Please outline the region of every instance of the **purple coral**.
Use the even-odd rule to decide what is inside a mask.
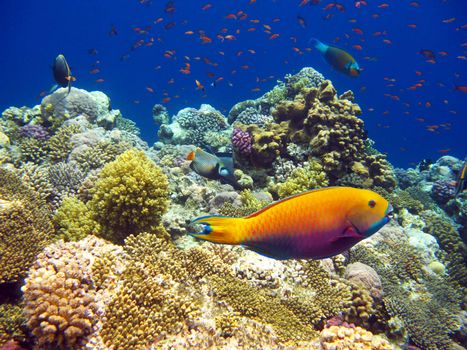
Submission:
[[[250,134],[246,131],[244,131],[238,128],[234,128],[232,135],[231,140],[233,147],[238,153],[239,155],[244,156],[249,156],[251,155],[252,145],[252,138]]]
[[[454,183],[453,181],[445,180],[438,180],[433,183],[433,186],[431,191],[431,195],[434,200],[438,203],[441,204],[445,204],[451,199],[454,197],[456,188]]]
[[[46,128],[41,125],[35,125],[27,124],[29,125],[22,126],[20,129],[20,136],[23,137],[28,138],[32,138],[43,141],[47,140],[50,136]]]

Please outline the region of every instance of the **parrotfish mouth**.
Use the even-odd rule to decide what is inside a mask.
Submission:
[[[387,220],[388,223],[393,216],[393,213],[394,209],[392,205],[389,203],[385,213],[385,217]]]

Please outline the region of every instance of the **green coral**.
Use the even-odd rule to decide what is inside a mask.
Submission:
[[[179,282],[188,280],[188,276],[178,260],[174,245],[170,243],[168,233],[160,227],[150,233],[142,233],[136,237],[132,235],[125,240],[125,250],[129,257],[129,262],[119,279],[119,289],[107,306],[106,311],[106,320],[100,333],[103,341],[109,348],[134,349],[145,349],[151,344],[164,332],[172,333],[196,314],[197,307],[188,293],[183,293],[183,288],[179,287]]]
[[[43,142],[45,141],[39,140],[31,137],[25,139],[21,141],[20,145],[21,157],[21,162],[32,162],[36,164],[42,163],[47,157],[49,150],[48,145]]]
[[[436,237],[437,240],[441,248],[444,252],[450,277],[465,288],[467,285],[467,269],[466,265],[467,249],[459,233],[453,225],[448,219],[445,219],[431,211],[425,211],[421,213],[426,224],[424,231]]]
[[[105,140],[101,140],[92,146],[85,149],[81,152],[78,152],[74,157],[79,166],[83,171],[87,172],[94,169],[98,169],[110,162],[115,160],[117,156],[123,153],[131,148],[129,144],[125,142],[117,143]]]
[[[240,195],[241,206],[236,206],[228,202],[223,205],[219,210],[219,214],[227,216],[238,217],[243,217],[251,215],[255,212],[260,210],[268,204],[268,202],[257,199],[251,191],[252,190],[243,190]]]
[[[311,189],[315,189],[327,186],[329,182],[321,164],[318,161],[312,160],[310,162],[306,162],[303,167],[300,167],[292,171],[292,172],[285,182],[276,184],[273,187],[273,191],[278,193],[279,198],[285,198],[295,194],[301,193]]]
[[[158,166],[146,156],[143,151],[129,150],[121,155],[114,161],[104,166],[95,185],[91,190],[92,198],[89,203],[89,208],[93,211],[95,220],[101,225],[104,238],[121,243],[126,236],[149,230],[159,224],[162,216],[168,208],[168,181],[166,176]]]
[[[85,204],[74,197],[66,197],[57,210],[54,216],[54,220],[57,230],[58,237],[66,241],[77,241],[91,234],[97,234],[100,230],[100,225],[93,219],[93,214]]]
[[[457,284],[443,276],[433,276],[425,272],[423,262],[417,251],[408,244],[408,240],[402,233],[396,237],[386,236],[374,247],[362,245],[358,245],[352,249],[350,258],[351,262],[359,261],[371,266],[376,270],[381,279],[384,292],[383,301],[387,311],[393,320],[398,319],[402,321],[404,329],[399,329],[395,336],[399,336],[406,331],[414,343],[424,349],[451,349],[453,344],[450,334],[458,328],[458,316],[461,310],[460,305],[462,298],[462,292]]]
[[[5,304],[0,304],[0,348],[4,345],[9,341],[13,340],[18,341],[24,341],[26,338],[25,329],[26,319],[23,314],[21,305],[17,305],[8,303],[3,303]]]
[[[48,141],[49,154],[49,158],[54,162],[65,161],[72,150],[73,146],[71,142],[71,137],[76,134],[81,132],[82,130],[80,126],[75,124],[70,124],[61,126],[57,131]]]
[[[410,213],[415,214],[419,214],[424,208],[423,203],[416,199],[406,190],[398,190],[392,194],[390,201],[396,211],[398,212],[403,209],[407,209]]]
[[[0,168],[0,177],[1,181],[0,188],[0,283],[11,282],[16,282],[25,276],[36,255],[53,239],[54,231],[50,218],[51,214],[44,202],[43,203],[34,191],[22,184],[21,180],[12,173],[6,170]]]

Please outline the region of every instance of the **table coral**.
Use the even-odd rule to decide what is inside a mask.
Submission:
[[[4,169],[0,169],[0,176],[1,180],[0,189],[0,283],[19,281],[26,273],[29,267],[33,262],[37,254],[53,239],[54,231],[50,218],[51,214],[46,206],[34,192],[33,190],[22,184],[21,180],[12,173]]]
[[[102,226],[102,233],[105,238],[118,242],[122,242],[124,238],[132,233],[138,233],[156,226],[160,223],[162,215],[166,212],[168,205],[168,181],[166,176],[159,167],[146,156],[143,151],[129,150],[121,155],[114,161],[109,163],[104,166],[94,187],[91,191],[93,196],[88,205],[93,212],[95,220]]]

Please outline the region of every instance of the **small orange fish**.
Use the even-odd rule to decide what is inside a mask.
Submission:
[[[96,83],[100,83],[104,82],[104,79],[103,78],[99,78],[95,80]]]
[[[363,30],[359,28],[352,28],[352,31],[359,35],[363,35]]]
[[[197,87],[197,90],[200,90],[205,91],[205,89],[203,85],[197,80],[195,80],[195,83]]]
[[[277,34],[272,34],[269,38],[269,40],[272,40],[278,38],[280,35],[276,33]]]

